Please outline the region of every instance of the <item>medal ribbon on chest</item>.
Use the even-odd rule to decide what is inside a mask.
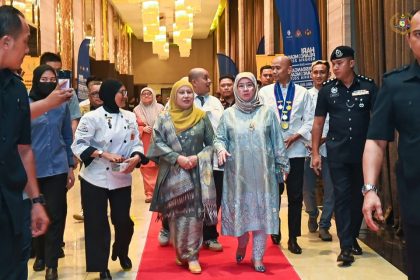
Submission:
[[[287,91],[286,98],[284,99],[281,89],[280,85],[277,81],[274,87],[275,95],[276,99],[276,103],[280,117],[281,121],[281,128],[284,130],[288,130],[293,103],[295,92],[295,87],[294,82],[290,81]]]

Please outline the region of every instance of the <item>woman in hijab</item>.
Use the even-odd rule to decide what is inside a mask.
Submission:
[[[132,264],[128,256],[129,246],[133,233],[133,222],[130,217],[132,182],[131,172],[142,163],[148,163],[143,154],[143,147],[139,137],[135,114],[120,108],[125,106],[127,91],[122,83],[115,80],[107,80],[101,84],[99,92],[100,97],[103,101],[103,106],[85,114],[81,119],[77,128],[72,148],[74,153],[84,164],[80,171],[82,203],[85,221],[84,223],[86,251],[86,271],[91,272],[100,272],[100,279],[112,279],[108,266],[111,236],[107,213],[108,200],[111,208],[111,221],[114,226],[115,236],[111,258],[115,261],[118,257],[123,270],[131,270]]]
[[[143,142],[145,154],[147,154],[149,147],[150,140],[153,129],[154,124],[159,114],[163,110],[164,106],[156,102],[156,96],[152,88],[146,87],[141,90],[140,95],[140,103],[135,107],[133,111],[136,115],[142,142]],[[151,161],[147,164],[142,166],[140,170],[142,174],[146,199],[145,200],[146,203],[150,203],[151,201],[158,173],[158,166],[153,162]]]
[[[191,85],[185,78],[175,83],[171,91],[169,111],[160,114],[154,127],[152,141],[147,156],[159,164],[159,172],[155,191],[152,200],[151,211],[159,212],[161,217],[169,220],[171,239],[176,251],[176,264],[181,265],[188,265],[190,272],[197,274],[202,272],[198,259],[198,253],[201,246],[203,222],[208,225],[215,224],[217,220],[216,203],[216,196],[212,172],[212,159],[213,149],[212,144],[214,135],[212,127],[206,113],[194,106],[194,93]]]
[[[61,235],[64,229],[67,205],[66,198],[66,188],[69,189],[74,185],[74,178],[73,169],[74,165],[72,152],[70,147],[72,142],[72,133],[70,115],[67,104],[63,104],[58,107],[53,109],[31,121],[32,148],[34,152],[38,184],[46,202],[46,209],[50,219],[50,225],[46,234],[35,239],[34,241],[36,256],[34,267],[34,271],[42,271],[47,267],[45,279],[58,279],[57,265],[58,267],[58,254],[61,247]],[[34,70],[33,76],[32,87],[30,91],[29,98],[31,103],[45,98],[57,87],[57,78],[54,69],[47,65],[41,65]]]
[[[222,201],[222,234],[238,237],[238,245],[236,253],[236,261],[239,265],[244,259],[250,233],[253,235],[253,244],[251,262],[256,272],[265,272],[265,267],[263,263],[263,258],[265,251],[267,234],[277,233],[279,222],[278,212],[279,208],[279,189],[278,185],[289,171],[289,164],[279,125],[274,112],[261,104],[258,95],[257,81],[252,73],[246,72],[237,75],[234,84],[235,105],[225,110],[218,127],[214,144],[218,155],[219,165],[224,165],[225,174],[224,175]]]

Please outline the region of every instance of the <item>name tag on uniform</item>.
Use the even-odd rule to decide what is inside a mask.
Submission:
[[[368,90],[358,90],[353,92],[352,91],[352,96],[359,96],[368,95],[370,94]]]

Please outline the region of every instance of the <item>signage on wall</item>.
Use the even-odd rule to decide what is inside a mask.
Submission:
[[[284,52],[292,61],[293,67],[292,80],[301,85],[308,88],[312,86],[312,81],[310,76],[311,68],[311,63],[316,60],[321,59],[321,48],[319,22],[316,6],[313,0],[275,0],[277,13],[280,19],[283,35]]]
[[[77,95],[79,99],[80,100],[84,100],[88,98],[88,89],[86,83],[87,78],[91,75],[90,72],[90,62],[89,55],[90,39],[84,39],[81,44],[79,50],[78,56],[77,71],[77,82],[78,86]]]

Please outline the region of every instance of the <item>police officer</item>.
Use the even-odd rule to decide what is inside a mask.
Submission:
[[[330,58],[336,78],[326,82],[319,92],[315,113],[315,117],[312,132],[312,138],[313,150],[312,159],[315,172],[319,173],[321,166],[321,158],[319,154],[319,147],[326,114],[330,116],[329,130],[326,141],[328,157],[327,158],[334,187],[335,201],[334,207],[337,229],[341,251],[337,259],[338,263],[343,261],[343,265],[350,265],[354,260],[353,254],[362,255],[362,250],[356,241],[363,217],[361,212],[362,208],[363,197],[360,191],[360,187],[363,183],[362,164],[362,155],[365,143],[370,117],[370,112],[373,106],[377,90],[375,83],[371,79],[355,74],[354,70],[355,62],[353,48],[346,46],[339,46],[333,50]]]
[[[381,169],[384,152],[388,141],[393,141],[395,128],[399,132],[398,151],[399,158],[397,166],[397,176],[399,200],[401,205],[403,226],[406,241],[407,259],[407,272],[409,279],[420,279],[420,213],[418,205],[420,201],[420,166],[417,159],[420,154],[420,113],[419,109],[420,103],[419,93],[420,83],[420,10],[416,9],[412,14],[411,29],[407,36],[407,41],[416,59],[412,64],[384,75],[382,88],[378,95],[378,99],[373,112],[363,157],[364,185],[362,190],[365,195],[364,200],[363,211],[368,227],[375,231],[379,229],[372,219],[372,212],[375,212],[376,218],[383,221],[384,219],[379,198],[376,193],[375,184]]]

